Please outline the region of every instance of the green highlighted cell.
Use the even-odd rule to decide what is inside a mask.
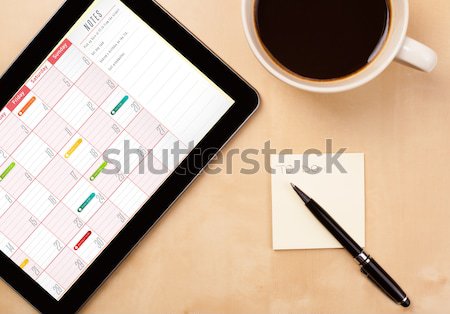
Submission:
[[[109,164],[106,162],[107,161],[103,162],[99,168],[94,172],[90,178],[90,181],[94,181],[106,167]]]
[[[0,181],[3,181],[7,176],[13,169],[16,165],[15,161],[14,163],[13,161],[4,171],[0,176]]]
[[[89,196],[78,209],[78,212],[81,213],[89,204],[95,197],[96,195],[95,193],[91,193]]]
[[[111,115],[115,115],[121,108],[126,102],[129,98],[129,96],[124,96],[124,97],[111,112]]]

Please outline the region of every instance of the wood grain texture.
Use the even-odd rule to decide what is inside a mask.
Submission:
[[[225,152],[235,148],[262,148],[265,141],[270,140],[276,149],[290,148],[299,154],[310,148],[325,149],[325,139],[333,138],[335,148],[347,147],[349,152],[364,152],[366,156],[366,228],[367,248],[407,291],[412,301],[412,308],[404,309],[393,304],[359,273],[356,266],[343,250],[328,250],[275,252],[271,251],[271,217],[270,176],[263,171],[251,176],[238,174],[243,163],[235,157],[232,175],[202,175],[154,230],[142,242],[84,307],[81,313],[382,313],[450,313],[450,230],[450,192],[449,147],[450,122],[450,43],[448,39],[450,2],[446,0],[411,0],[411,18],[409,35],[433,47],[439,55],[439,65],[433,74],[426,74],[395,64],[371,83],[354,91],[336,95],[317,95],[294,89],[277,80],[265,71],[252,54],[245,39],[241,22],[239,0],[160,0],[164,6],[262,93],[262,104],[260,110],[227,146]],[[0,40],[1,44],[0,71],[4,70],[60,4],[62,0],[0,0]],[[34,313],[33,308],[4,283],[0,281],[0,313]]]

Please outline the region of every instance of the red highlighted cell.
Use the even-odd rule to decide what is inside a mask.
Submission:
[[[75,251],[79,249],[91,235],[93,233],[90,231],[89,230],[75,246],[74,249]]]
[[[48,60],[52,65],[56,64],[56,63],[64,54],[70,48],[72,44],[68,39],[65,39],[55,50],[51,55]]]
[[[23,101],[25,97],[29,94],[30,90],[27,86],[23,86],[16,94],[8,103],[6,107],[12,112],[13,111],[14,111],[17,106]]]

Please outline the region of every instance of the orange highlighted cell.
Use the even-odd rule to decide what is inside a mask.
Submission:
[[[33,96],[19,112],[18,115],[21,116],[25,114],[25,113],[32,105],[36,100],[36,97]]]
[[[75,251],[79,249],[87,239],[91,236],[92,232],[90,231],[89,230],[75,246],[74,249]]]

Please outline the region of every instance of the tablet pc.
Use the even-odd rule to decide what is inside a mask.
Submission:
[[[254,90],[157,4],[146,0],[68,0],[6,72],[0,81],[0,173],[0,276],[41,312],[64,313],[77,311],[223,146],[257,108],[258,96]]]

